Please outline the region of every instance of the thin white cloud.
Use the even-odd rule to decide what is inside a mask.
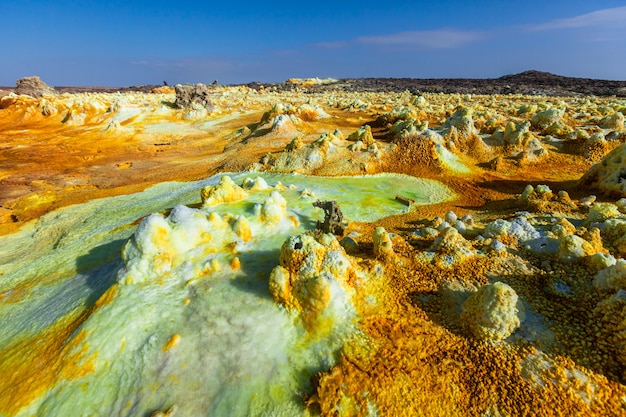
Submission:
[[[469,31],[460,31],[452,29],[437,29],[439,30],[419,31],[406,31],[387,35],[359,37],[354,41],[361,44],[388,46],[419,47],[437,49],[447,49],[458,48],[482,39],[485,35],[481,32]]]
[[[332,49],[345,47],[356,44],[378,46],[414,48],[449,49],[458,48],[485,38],[485,33],[474,31],[461,31],[453,29],[436,29],[438,30],[418,31],[407,31],[384,35],[358,37],[349,41],[339,41],[321,42],[314,45],[318,47]]]
[[[570,18],[556,19],[543,24],[530,26],[530,30],[545,30],[570,29],[599,26],[612,26],[619,25],[626,33],[626,6],[613,8],[603,9]]]

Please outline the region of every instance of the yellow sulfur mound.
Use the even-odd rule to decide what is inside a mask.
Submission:
[[[323,234],[316,237],[311,234],[301,234],[289,238],[282,246],[280,256],[280,266],[275,267],[270,276],[269,283],[270,290],[275,300],[289,309],[299,311],[305,327],[310,331],[328,331],[347,321],[355,314],[351,298],[352,289],[349,285],[356,275],[356,269],[335,237],[330,234]]]
[[[260,220],[265,223],[270,223],[274,224],[279,222],[287,216],[286,210],[287,202],[280,193],[276,191],[272,191],[270,195],[260,207]]]
[[[483,286],[462,305],[461,321],[464,323],[471,335],[478,339],[495,342],[503,340],[509,336],[519,327],[523,317],[523,308],[515,291],[507,284],[499,282]]]
[[[216,186],[207,186],[201,190],[201,194],[202,204],[205,206],[213,206],[221,203],[232,202],[244,199],[248,196],[248,193],[242,188],[235,184],[229,176],[222,176],[220,183]]]

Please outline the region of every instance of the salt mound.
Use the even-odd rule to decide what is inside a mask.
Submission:
[[[548,128],[554,124],[560,122],[565,113],[564,109],[548,108],[535,114],[531,121],[533,126],[544,130]]]
[[[219,184],[215,186],[207,186],[201,190],[201,194],[202,204],[205,206],[211,206],[222,203],[236,201],[244,199],[248,196],[248,193],[242,188],[233,182],[231,178],[227,176],[223,176]]]
[[[591,167],[583,176],[580,181],[582,186],[586,186],[593,187],[609,195],[613,195],[621,197],[626,197],[626,144],[622,144],[608,154],[597,164]]]
[[[476,255],[476,252],[469,241],[465,239],[461,233],[454,227],[450,226],[445,226],[448,222],[444,222],[440,227],[442,228],[440,234],[434,241],[431,250],[441,255],[444,263],[454,264]]]
[[[461,320],[472,335],[478,339],[488,341],[501,341],[511,335],[520,325],[523,318],[523,307],[515,291],[507,284],[499,282],[483,286],[462,305]]]
[[[265,180],[261,177],[260,177],[253,178],[246,178],[243,180],[242,187],[247,190],[258,191],[268,190],[269,186]]]
[[[479,136],[473,120],[473,109],[469,107],[459,109],[450,117],[446,121],[442,127],[443,128],[442,135],[447,142],[446,146],[452,151],[457,150],[461,152],[480,156],[490,154],[489,148]]]
[[[377,125],[394,124],[399,121],[406,121],[412,119],[416,119],[417,115],[416,110],[408,106],[399,106],[390,111],[391,112],[384,113],[377,118],[376,123]]]
[[[625,117],[621,112],[617,112],[600,120],[599,125],[602,128],[607,129],[622,130],[624,127],[624,123]]]
[[[385,258],[389,258],[393,257],[393,245],[389,233],[382,227],[377,227],[373,233],[373,252],[376,257]]]
[[[266,169],[276,172],[289,172],[310,173],[325,165],[329,165],[328,161],[333,158],[342,160],[347,160],[348,158],[340,159],[340,155],[346,156],[349,152],[343,147],[344,141],[333,134],[323,134],[315,141],[306,145],[302,142],[301,138],[297,137],[288,144],[284,151],[277,155],[270,158],[263,163],[270,165]]]
[[[608,291],[617,291],[626,288],[626,260],[620,259],[613,265],[611,265],[606,268],[599,271],[593,283],[597,289]]]
[[[305,103],[295,108],[292,104],[275,103],[272,108],[263,114],[259,123],[257,129],[270,129],[271,131],[284,130],[289,126],[289,130],[293,131],[297,130],[294,125],[297,125],[304,121],[309,122],[331,117],[317,104]]]
[[[375,142],[375,141],[372,135],[371,128],[369,125],[364,125],[355,132],[349,135],[347,138],[348,141],[361,141],[364,145],[369,145]]]
[[[280,253],[280,266],[274,267],[269,280],[270,290],[275,300],[290,310],[299,311],[304,324],[308,330],[329,331],[351,320],[355,315],[351,294],[353,290],[349,285],[356,273],[356,269],[333,234],[324,234],[316,236],[309,234],[291,236],[282,246]]]
[[[406,120],[399,120],[394,123],[389,130],[389,135],[395,140],[401,139],[408,136],[413,135],[418,135],[428,129],[428,120],[419,121],[414,118],[410,118]]]
[[[453,127],[458,130],[460,134],[464,136],[473,134],[477,133],[472,116],[473,116],[473,110],[470,108],[461,108],[455,112],[452,116],[447,119],[443,127],[449,129]]]
[[[298,132],[297,126],[301,121],[298,117],[292,114],[291,115],[283,114],[279,114],[268,121],[269,128],[271,133],[283,133]],[[265,125],[262,127],[265,128]]]
[[[273,224],[278,223],[287,216],[286,208],[287,206],[287,202],[278,191],[272,191],[270,195],[263,204],[259,205],[259,215],[262,222]]]
[[[308,121],[313,121],[331,117],[330,115],[323,110],[319,105],[315,105],[307,103],[301,105],[296,109],[296,113],[301,120]]]

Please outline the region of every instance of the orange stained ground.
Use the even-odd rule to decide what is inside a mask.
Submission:
[[[93,361],[96,357],[85,357],[86,351],[89,346],[82,343],[85,337],[84,333],[73,335],[74,330],[89,316],[87,312],[66,315],[40,333],[31,337],[26,337],[0,349],[0,373],[2,377],[0,381],[0,412],[4,415],[13,415],[36,399],[42,396],[49,389],[64,380],[69,380],[82,377],[92,372],[94,368]],[[80,351],[75,352],[76,347],[83,345]]]
[[[337,416],[337,405],[348,415],[366,415],[371,404],[376,404],[380,415],[462,416],[467,415],[619,415],[626,392],[614,368],[608,348],[600,346],[592,356],[584,347],[596,343],[595,332],[580,325],[572,335],[572,318],[582,318],[581,323],[591,322],[591,298],[581,295],[579,305],[568,305],[568,300],[556,302],[541,290],[545,276],[519,276],[506,271],[507,259],[498,257],[462,262],[449,269],[415,261],[416,248],[399,237],[394,240],[394,249],[403,261],[402,265],[387,259],[385,280],[362,294],[375,293],[379,301],[374,310],[365,299],[356,300],[362,319],[363,338],[349,341],[338,364],[314,378],[314,392],[306,399],[310,411]],[[0,100],[0,235],[7,234],[57,208],[98,198],[136,192],[159,182],[203,179],[217,172],[241,170],[270,152],[282,151],[294,137],[295,133],[250,137],[236,133],[243,128],[254,128],[277,98],[246,100],[231,108],[222,103],[219,111],[198,122],[185,121],[180,111],[146,112],[124,119],[115,129],[109,129],[112,117],[106,109],[85,99],[80,106],[67,97],[55,99],[56,111],[45,117],[41,100],[8,96]],[[572,198],[585,197],[590,191],[578,188],[577,181],[593,162],[576,154],[557,151],[530,166],[507,159],[497,171],[480,167],[494,155],[462,156],[474,172],[469,175],[455,175],[442,169],[427,146],[407,140],[382,157],[374,170],[381,172],[395,172],[435,179],[447,184],[459,197],[452,201],[417,208],[406,215],[388,217],[374,224],[352,223],[349,228],[367,238],[378,225],[400,235],[452,209],[459,217],[469,212],[489,220],[526,209],[515,199],[528,183],[549,185],[553,191],[566,190]],[[459,327],[445,315],[436,293],[440,281],[461,279],[476,285],[487,282],[486,273],[500,270],[503,278],[554,324],[556,334],[565,352],[542,378],[556,382],[543,388],[523,377],[519,362],[536,352],[532,345],[497,346],[467,338]],[[93,369],[84,351],[74,352],[85,335],[71,335],[90,312],[66,316],[40,334],[0,348],[0,414],[13,415],[60,379],[78,378]],[[317,120],[310,114],[298,133],[307,144],[337,128],[346,136],[391,107],[383,102],[375,109],[347,111],[337,107],[324,107],[330,118]],[[582,367],[586,366],[589,385],[570,380],[565,370]],[[14,302],[30,289],[20,288],[0,296],[0,302]],[[441,123],[450,112],[439,114],[419,113],[432,127]],[[111,301],[118,287],[112,286],[92,308],[97,308]],[[145,102],[173,101],[172,94],[146,95]],[[570,210],[553,201],[540,208],[544,212]],[[180,338],[173,334],[163,350],[175,348]],[[578,392],[588,392],[596,399],[591,405],[582,399]],[[383,130],[374,128],[374,138],[385,141]],[[359,254],[364,264],[373,263],[370,254]],[[575,272],[588,280],[591,272],[582,268]],[[432,304],[420,302],[422,295],[432,296]],[[366,251],[373,245],[366,240],[358,244]],[[100,101],[113,102],[113,96],[101,96]]]
[[[316,392],[307,399],[309,410],[327,415],[366,416],[373,404],[381,416],[413,415],[434,416],[468,416],[491,415],[532,416],[594,416],[619,415],[624,406],[621,399],[626,393],[625,387],[615,380],[617,376],[605,377],[606,369],[595,369],[599,374],[584,370],[587,381],[572,379],[565,369],[575,369],[589,352],[579,352],[557,357],[553,368],[541,375],[536,383],[524,376],[520,364],[537,350],[531,345],[497,345],[468,338],[452,317],[447,317],[441,299],[437,297],[437,286],[441,281],[458,279],[479,285],[486,283],[485,272],[504,270],[508,257],[471,259],[446,269],[438,268],[432,264],[410,261],[416,250],[400,238],[396,238],[393,246],[403,263],[385,263],[386,276],[375,290],[369,289],[362,294],[376,293],[379,298],[375,309],[364,299],[360,300],[361,327],[365,337],[350,340],[344,350],[339,364],[315,377]],[[535,277],[502,277],[513,284],[519,293],[536,298],[530,303],[540,311],[552,301],[536,290],[540,286]],[[573,310],[558,309],[546,314],[550,319],[565,324]],[[571,329],[565,326],[555,328],[558,338],[569,339]],[[578,337],[590,341],[596,336],[579,330]],[[586,392],[592,403],[581,397],[580,392]],[[422,296],[432,297],[428,304],[421,300]],[[542,387],[541,380],[549,382]]]
[[[296,135],[304,137],[305,142],[311,142],[321,135],[339,129],[347,136],[364,124],[375,120],[376,112],[363,110],[347,112],[332,107],[324,108],[331,118],[307,121],[297,132],[275,136],[252,138],[236,136],[238,129],[255,126],[274,101],[249,103],[238,109],[228,109],[205,119],[214,124],[201,129],[183,118],[180,112],[159,113],[155,112],[133,116],[122,121],[118,129],[108,129],[112,118],[105,106],[115,99],[105,94],[101,105],[90,104],[89,99],[80,107],[67,98],[57,100],[57,112],[43,116],[41,100],[24,97],[5,96],[0,103],[0,234],[11,233],[25,223],[57,208],[98,198],[136,192],[163,181],[182,181],[203,179],[219,171],[234,171],[243,169],[269,152],[281,151]],[[509,165],[499,172],[477,169],[477,175],[463,178],[448,175],[428,162],[423,149],[406,144],[387,156],[376,170],[401,173],[432,178],[445,182],[471,202],[468,206],[481,206],[490,200],[499,200],[521,192],[525,184],[540,181],[575,194],[577,190],[575,182],[590,165],[589,161],[570,155],[552,153],[548,159],[531,167]],[[173,100],[173,95],[155,94],[151,102]],[[433,119],[431,126],[442,119],[422,111],[424,117]],[[84,122],[75,122],[69,115],[84,117]],[[150,129],[150,125],[164,126],[162,130]]]
[[[118,285],[113,285],[102,295],[92,307],[86,310],[75,310],[60,318],[53,324],[37,334],[19,338],[7,346],[0,347],[0,384],[0,414],[13,415],[62,381],[80,378],[92,372],[95,368],[93,362],[98,354],[87,357],[88,344],[84,343],[86,334],[84,330],[74,334],[76,330],[94,311],[111,302],[118,293]]]
[[[205,129],[192,128],[187,120],[182,120],[180,112],[169,114],[152,114],[142,118],[135,117],[121,122],[122,128],[112,132],[106,129],[110,118],[102,108],[84,105],[85,121],[83,125],[72,125],[70,121],[63,122],[69,110],[61,103],[56,114],[44,116],[39,106],[39,100],[21,96],[14,98],[9,96],[0,101],[0,234],[11,233],[23,224],[57,208],[98,198],[137,192],[162,181],[185,181],[203,179],[215,173],[220,169],[231,171],[242,169],[268,152],[282,149],[295,135],[255,141],[254,146],[248,146],[232,136],[238,129],[258,123],[262,114],[272,105],[251,107],[235,117],[216,115],[208,117],[216,123]],[[330,132],[338,127],[349,133],[358,128],[364,121],[356,116],[348,119],[335,118],[308,124],[302,133],[311,141],[322,133]],[[146,132],[147,125],[170,123],[162,132]]]

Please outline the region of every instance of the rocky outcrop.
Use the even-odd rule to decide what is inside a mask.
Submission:
[[[346,92],[394,92],[401,93],[408,90],[415,93],[480,94],[523,94],[556,96],[560,97],[582,95],[609,96],[626,97],[626,81],[589,79],[585,78],[566,77],[539,71],[531,70],[516,74],[506,75],[499,78],[484,78],[480,79],[460,78],[431,78],[427,79],[405,78],[375,78],[343,79],[331,84],[323,84],[311,85],[306,91],[311,92],[322,92],[332,90],[340,90]],[[277,84],[264,84],[265,89],[273,88],[279,91],[289,91],[300,86],[287,82]],[[259,90],[260,83],[251,83],[246,86]]]
[[[204,108],[210,113],[213,109],[213,105],[210,99],[210,87],[199,83],[194,85],[188,84],[183,85],[178,84],[174,87],[176,95],[175,105],[179,108],[184,109],[192,109],[196,110],[200,108]]]
[[[39,76],[29,76],[20,79],[16,81],[15,93],[21,95],[28,95],[36,98],[41,97],[45,95],[52,95],[56,94],[54,88],[49,86],[41,80]]]
[[[345,229],[345,225],[343,222],[343,215],[336,201],[317,201],[313,203],[313,206],[324,210],[324,222],[317,221],[316,229],[320,230],[325,233],[331,233],[335,235],[343,235]]]

